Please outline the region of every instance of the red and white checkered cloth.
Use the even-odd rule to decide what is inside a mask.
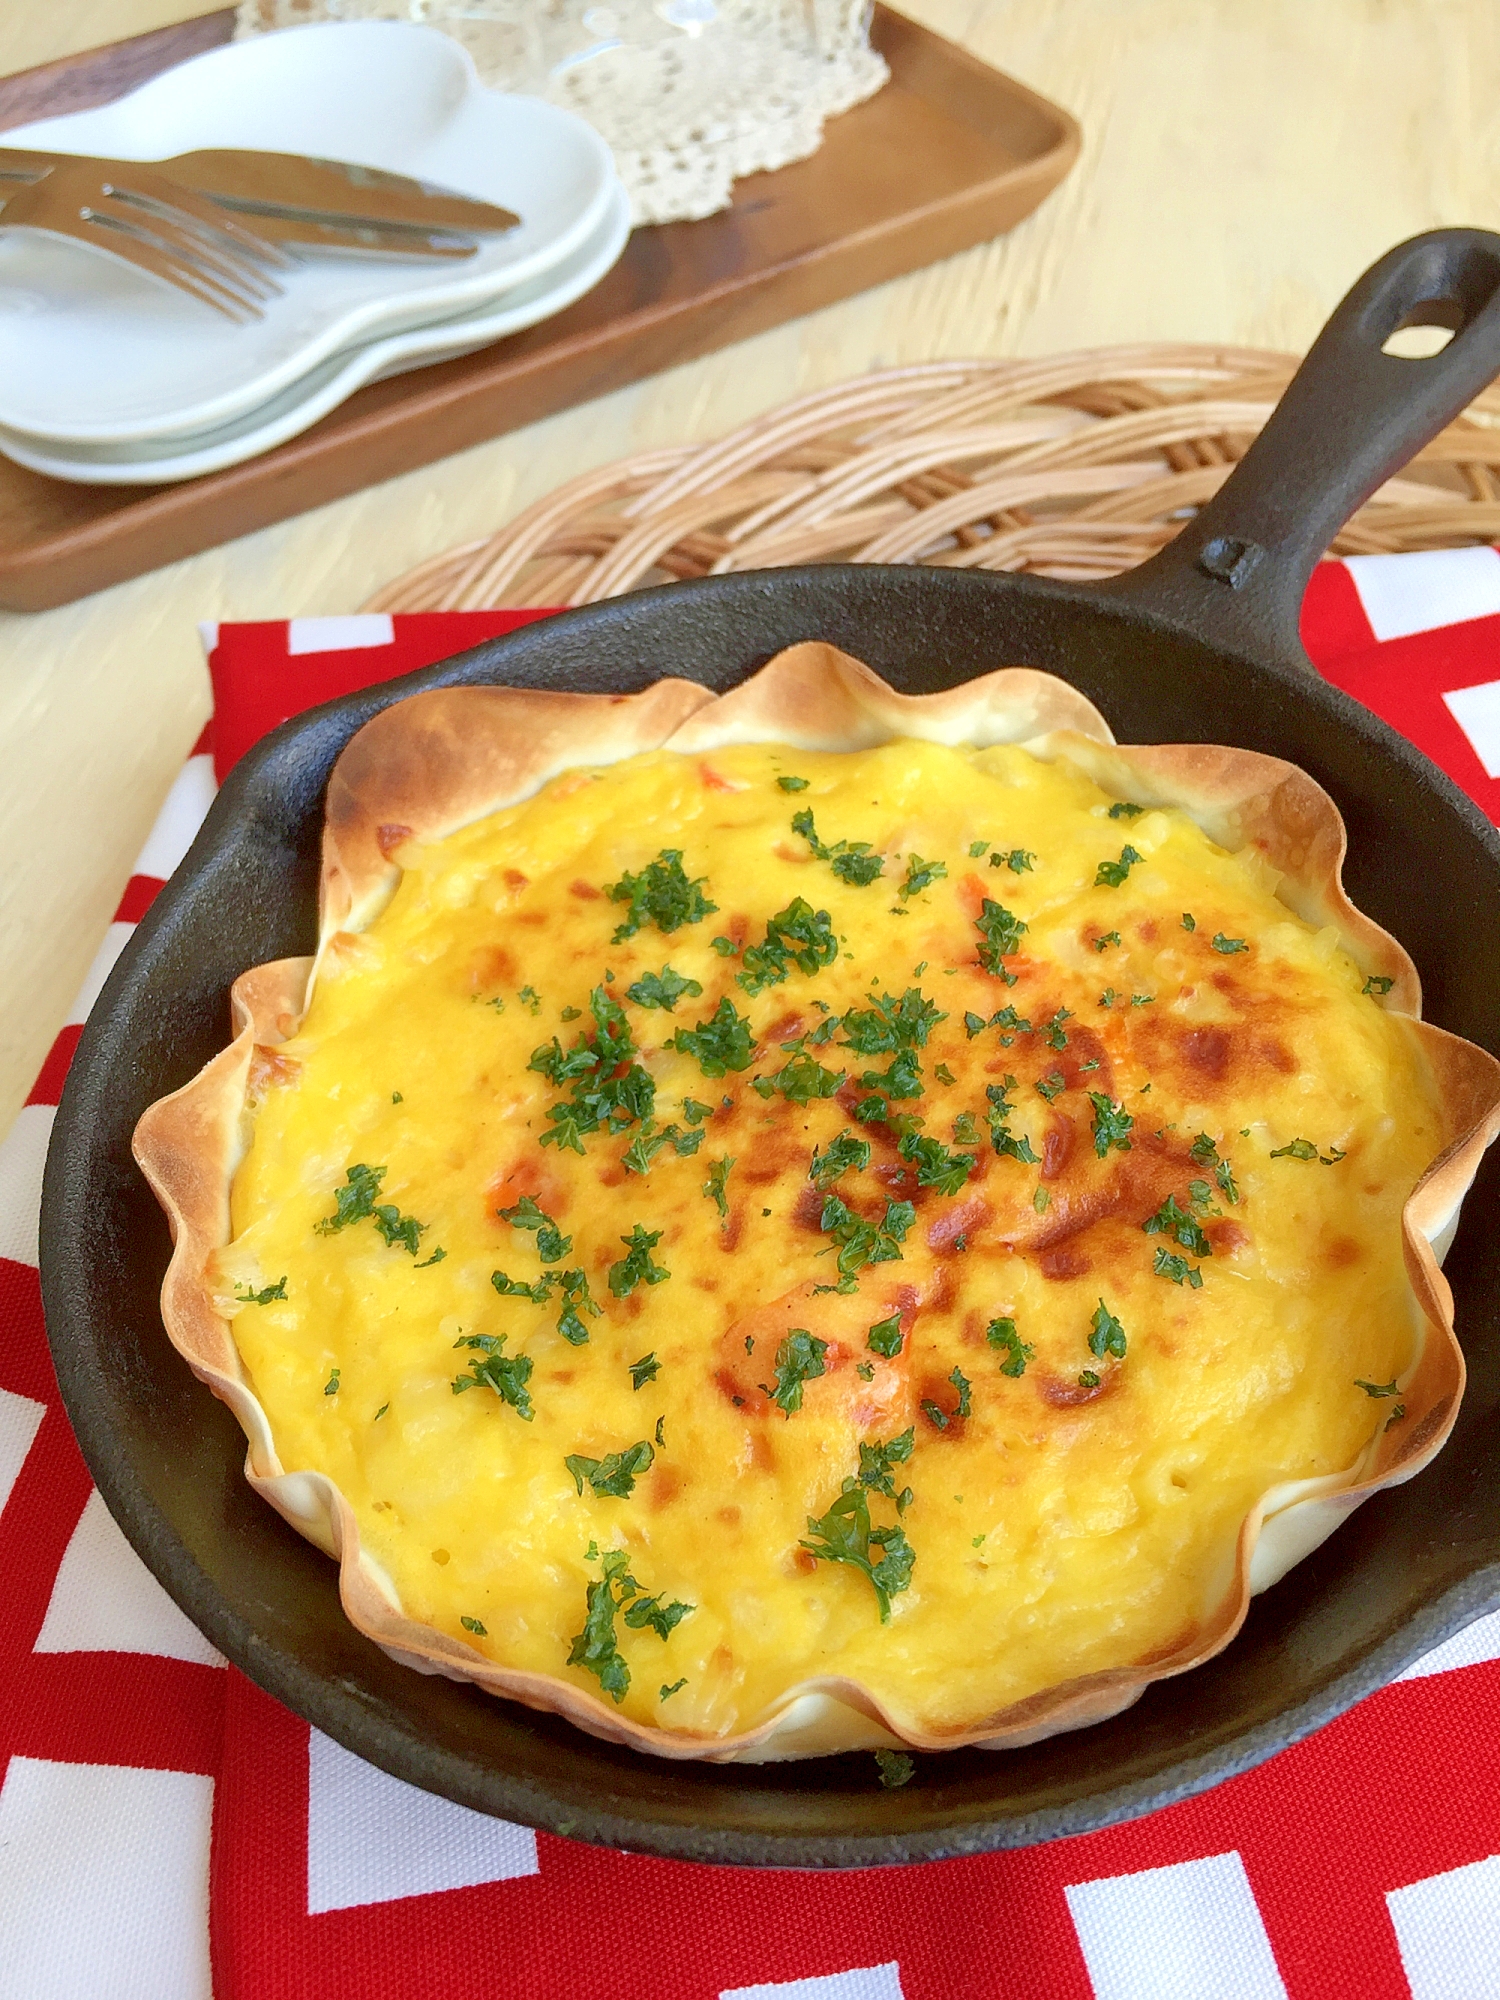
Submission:
[[[66,1027],[0,1156],[0,1988],[8,2000],[513,2000],[1198,2000],[1473,2000],[1500,1994],[1500,1613],[1481,1621],[1320,1734],[1203,1797],[1115,1830],[1032,1849],[898,1871],[823,1874],[707,1868],[613,1854],[493,1820],[394,1781],[317,1734],[227,1668],[131,1553],[90,1482],[62,1413],[44,1345],[36,1273],[38,1183],[52,1115],[79,1027]],[[1307,644],[1326,675],[1410,736],[1500,822],[1500,552],[1481,549],[1323,564],[1303,612]],[[191,839],[223,772],[264,730],[309,704],[439,659],[540,613],[305,619],[221,628],[212,638],[216,720],[173,787],[71,1021],[81,1023],[116,953]]]

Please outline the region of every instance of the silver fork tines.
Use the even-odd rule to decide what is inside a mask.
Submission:
[[[263,316],[263,302],[283,291],[273,273],[290,268],[292,258],[202,198],[133,163],[80,160],[59,161],[40,178],[0,191],[0,228],[29,227],[91,243],[170,284],[240,324]]]

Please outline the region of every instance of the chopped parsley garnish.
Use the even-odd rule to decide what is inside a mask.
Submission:
[[[1123,886],[1133,866],[1143,861],[1144,857],[1128,843],[1122,850],[1118,861],[1112,862],[1106,861],[1098,864],[1094,885],[1116,888]]]
[[[487,1636],[487,1628],[480,1620],[466,1615],[460,1615],[460,1623],[462,1627],[477,1636]]]
[[[885,1443],[859,1443],[859,1481],[862,1486],[892,1499],[897,1497],[891,1468],[910,1460],[914,1448],[915,1430],[913,1426]]]
[[[1249,951],[1249,946],[1246,940],[1226,937],[1222,932],[1217,932],[1211,941],[1212,949],[1216,952],[1227,955]]]
[[[620,1703],[630,1685],[630,1669],[617,1648],[615,1618],[618,1605],[614,1592],[617,1581],[622,1587],[622,1598],[638,1595],[639,1587],[628,1575],[628,1555],[623,1551],[612,1551],[603,1556],[603,1577],[587,1586],[584,1630],[573,1639],[567,1664],[583,1666],[597,1677],[604,1692]]]
[[[712,1115],[713,1107],[687,1096],[683,1102],[683,1115],[690,1126],[697,1126]]]
[[[338,1393],[340,1384],[340,1368],[336,1366],[332,1368],[328,1382],[324,1385],[323,1392],[325,1396],[332,1396]]]
[[[268,1285],[257,1291],[246,1285],[236,1283],[233,1296],[240,1303],[263,1306],[275,1301],[285,1301],[287,1297],[286,1289],[287,1277],[285,1273],[272,1285]]]
[[[755,1079],[754,1087],[763,1098],[768,1098],[778,1090],[789,1101],[805,1105],[814,1099],[832,1097],[847,1079],[848,1072],[842,1069],[835,1072],[820,1065],[815,1058],[804,1050],[795,1055],[773,1076]]]
[[[1379,1399],[1391,1397],[1398,1393],[1398,1385],[1395,1380],[1383,1385],[1378,1385],[1356,1378],[1354,1386],[1361,1388],[1369,1397]]]
[[[572,1246],[572,1238],[561,1234],[552,1218],[545,1213],[530,1196],[524,1196],[514,1206],[497,1210],[500,1217],[516,1229],[536,1233],[538,1258],[545,1264],[560,1262]]]
[[[628,998],[643,1008],[673,1011],[678,999],[685,995],[691,998],[700,997],[703,989],[699,981],[681,976],[669,965],[664,965],[659,974],[645,973],[625,990]]]
[[[1190,1264],[1186,1258],[1168,1251],[1165,1247],[1157,1247],[1152,1270],[1155,1275],[1166,1278],[1175,1285],[1181,1286],[1186,1281],[1193,1289],[1201,1289],[1203,1281],[1200,1268]]]
[[[934,1066],[933,1075],[935,1080],[949,1086],[954,1085],[957,1081],[947,1064],[941,1063]]]
[[[726,1156],[709,1165],[707,1178],[702,1185],[701,1193],[714,1201],[721,1218],[728,1217],[727,1188],[728,1176],[736,1163],[735,1156]]]
[[[999,1039],[1002,1046],[1011,1047],[1016,1033],[1032,1033],[1032,1023],[1019,1015],[1013,1006],[1008,1005],[991,1017],[991,1025],[1002,1030]]]
[[[553,1275],[562,1295],[563,1308],[557,1323],[557,1331],[571,1345],[582,1345],[588,1341],[588,1332],[580,1316],[580,1310],[598,1318],[602,1310],[592,1298],[585,1271],[575,1267]]]
[[[865,1491],[855,1480],[849,1480],[845,1490],[822,1518],[808,1517],[808,1532],[817,1539],[799,1543],[818,1560],[847,1564],[860,1570],[869,1580],[875,1592],[882,1624],[889,1619],[891,1598],[908,1589],[915,1557],[904,1533],[899,1527],[872,1529]],[[872,1560],[871,1549],[881,1550],[879,1560]]]
[[[1117,946],[1121,944],[1121,935],[1117,930],[1113,930],[1096,937],[1093,941],[1093,947],[1095,951],[1101,953],[1111,945]]]
[[[775,1382],[767,1389],[773,1399],[788,1417],[802,1408],[804,1382],[824,1376],[828,1343],[814,1336],[804,1328],[791,1329],[778,1346],[775,1363]]]
[[[977,1163],[975,1155],[951,1152],[936,1138],[909,1131],[901,1140],[898,1148],[899,1156],[917,1167],[917,1185],[933,1187],[940,1195],[949,1196],[957,1194],[973,1172]]]
[[[991,898],[985,897],[982,903],[981,915],[974,921],[984,940],[977,949],[978,962],[987,970],[1000,976],[1013,984],[1015,977],[1004,970],[1001,960],[1018,949],[1021,936],[1027,931],[1028,925]]]
[[[560,1019],[566,1023],[581,1018],[581,1010],[575,1006],[570,1005],[561,1010]]]
[[[1181,918],[1181,928],[1185,931],[1190,933],[1196,931],[1196,921],[1191,912],[1183,912]]]
[[[674,1123],[656,1131],[653,1119],[647,1118],[640,1131],[622,1156],[622,1163],[628,1171],[644,1175],[648,1173],[657,1154],[665,1147],[670,1145],[678,1157],[690,1157],[698,1152],[706,1135],[702,1129],[686,1133]]]
[[[873,995],[868,1009],[852,1010],[843,1016],[842,1027],[845,1039],[842,1045],[861,1055],[872,1056],[910,1051],[926,1047],[931,1030],[949,1016],[915,986],[907,988],[899,1000],[885,992],[877,1000]]]
[[[1034,1348],[1020,1339],[1013,1319],[1007,1317],[992,1319],[986,1328],[986,1341],[995,1352],[1003,1352],[1007,1358],[1000,1364],[1000,1372],[1007,1377],[1018,1378],[1024,1375],[1027,1362],[1034,1358]]]
[[[404,1100],[404,1096],[402,1092],[394,1090],[391,1094],[391,1101],[393,1105],[401,1104]]]
[[[869,1264],[902,1260],[901,1245],[916,1220],[912,1203],[887,1199],[884,1217],[879,1224],[869,1222],[854,1214],[838,1195],[830,1193],[826,1196],[820,1219],[820,1229],[832,1236],[839,1249],[837,1263],[841,1277],[852,1280],[857,1272]]]
[[[456,1377],[451,1384],[454,1395],[472,1388],[489,1387],[525,1421],[533,1421],[534,1409],[527,1385],[534,1365],[529,1355],[506,1356],[503,1351],[507,1336],[473,1335],[455,1341],[455,1348],[471,1350],[481,1358],[469,1360],[469,1374]]]
[[[1227,1159],[1219,1157],[1215,1141],[1206,1133],[1199,1133],[1190,1146],[1190,1157],[1195,1164],[1204,1167],[1213,1166],[1215,1180],[1221,1192],[1232,1205],[1238,1205],[1239,1194],[1230,1163]]]
[[[1143,813],[1146,809],[1140,805],[1125,801],[1118,801],[1110,806],[1108,810],[1108,817],[1115,820],[1124,819],[1131,819]]]
[[[1288,1157],[1307,1162],[1317,1160],[1326,1166],[1335,1164],[1346,1156],[1345,1151],[1333,1146],[1327,1155],[1320,1154],[1316,1145],[1307,1139],[1298,1137],[1283,1147],[1272,1151],[1269,1157],[1273,1159]]]
[[[884,857],[871,851],[871,843],[840,841],[829,847],[818,838],[811,809],[803,809],[792,818],[791,829],[805,839],[817,859],[828,862],[836,876],[852,886],[867,886],[880,877],[884,868]]]
[[[901,1313],[897,1311],[885,1319],[872,1325],[867,1332],[867,1348],[887,1359],[898,1356],[902,1349]]]
[[[658,1417],[655,1428],[654,1437],[657,1449],[665,1450],[664,1426],[665,1422],[665,1414]]]
[[[1097,1004],[1104,1008],[1110,1008],[1117,996],[1114,988],[1108,987],[1100,994]]]
[[[1079,1386],[1092,1389],[1100,1386],[1100,1377],[1095,1371],[1085,1370],[1080,1373],[1077,1379]]]
[[[1036,858],[1034,853],[1017,847],[1004,857],[1005,864],[1011,872],[1018,874],[1032,871]],[[991,866],[998,865],[998,861],[992,857]]]
[[[602,1461],[572,1453],[564,1459],[566,1468],[574,1478],[578,1494],[582,1495],[586,1480],[596,1497],[629,1498],[633,1492],[636,1478],[649,1470],[655,1455],[652,1444],[645,1439],[620,1452],[610,1453]]]
[[[650,1252],[661,1239],[662,1231],[648,1232],[637,1222],[629,1236],[619,1239],[625,1244],[627,1255],[609,1266],[608,1279],[611,1292],[617,1297],[628,1297],[642,1281],[651,1287],[670,1277],[669,1269],[653,1262]]]
[[[1408,1411],[1403,1403],[1397,1403],[1384,1427],[1387,1432],[1406,1417]]]
[[[884,1072],[870,1071],[861,1074],[859,1081],[865,1089],[885,1091],[890,1098],[901,1100],[919,1097],[924,1092],[921,1071],[915,1052],[904,1048],[896,1054]],[[862,1122],[882,1121],[888,1117],[889,1107],[879,1096],[862,1100],[855,1110],[855,1116]]]
[[[799,792],[808,788],[810,781],[802,777],[791,775],[780,775],[776,780],[778,787],[783,791],[789,793]]]
[[[1092,1319],[1092,1329],[1089,1339],[1089,1348],[1096,1358],[1103,1359],[1107,1354],[1121,1359],[1126,1355],[1127,1338],[1121,1323],[1109,1310],[1101,1298]]]
[[[982,1142],[982,1136],[974,1115],[967,1111],[957,1114],[953,1122],[953,1132],[955,1143],[966,1146],[976,1146]]]
[[[372,1422],[378,1422],[388,1413],[390,1406],[389,1400],[375,1412]]]
[[[1283,1147],[1272,1151],[1269,1156],[1274,1159],[1288,1157],[1304,1161],[1312,1161],[1318,1157],[1317,1148],[1312,1142],[1302,1138],[1296,1138]]]
[[[1034,1087],[1045,1100],[1051,1104],[1066,1087],[1066,1080],[1061,1072],[1054,1070],[1046,1077],[1036,1080]]]
[[[673,1684],[663,1684],[659,1690],[659,1700],[665,1702],[687,1685],[687,1677],[683,1677]]]
[[[1212,1245],[1200,1225],[1193,1216],[1181,1207],[1174,1196],[1169,1195],[1165,1202],[1142,1226],[1143,1234],[1165,1234],[1172,1238],[1184,1249],[1201,1258],[1212,1256]]]
[[[914,1761],[910,1755],[880,1748],[873,1753],[877,1764],[880,1784],[885,1788],[891,1789],[900,1788],[910,1781],[915,1771]]]
[[[705,898],[700,887],[707,877],[688,879],[682,867],[682,850],[664,850],[637,874],[625,873],[617,883],[606,885],[604,892],[613,902],[629,904],[626,919],[613,934],[612,943],[624,942],[649,924],[668,935],[715,912],[718,906]]]
[[[726,995],[719,1002],[714,1014],[694,1028],[679,1028],[667,1045],[695,1058],[706,1077],[720,1077],[731,1071],[743,1071],[753,1062],[755,1040],[748,1020],[738,1014],[731,1000]]]
[[[948,1378],[949,1382],[958,1392],[958,1403],[953,1415],[959,1419],[966,1419],[971,1413],[972,1406],[971,1393],[972,1385],[956,1365]]]
[[[1061,1024],[1073,1016],[1071,1010],[1064,1007],[1058,1008],[1044,1030],[1045,1038],[1050,1046],[1059,1051],[1067,1047],[1068,1038]]]
[[[550,1288],[553,1274],[544,1272],[535,1282],[511,1279],[505,1272],[497,1270],[491,1273],[491,1284],[500,1296],[512,1296],[524,1298],[536,1304],[546,1304],[550,1296]]]
[[[971,1040],[980,1033],[989,1025],[985,1018],[971,1011],[964,1014],[964,1025],[967,1038]]]
[[[654,1351],[647,1354],[629,1367],[633,1390],[637,1391],[655,1379],[661,1368]]]
[[[322,1234],[334,1233],[357,1221],[371,1218],[387,1245],[404,1248],[415,1258],[421,1236],[428,1226],[402,1214],[394,1204],[377,1204],[376,1198],[387,1169],[361,1163],[347,1169],[345,1185],[335,1190],[335,1214],[314,1224],[316,1232]]]
[[[1361,990],[1363,994],[1378,997],[1388,993],[1395,984],[1394,978],[1382,975],[1371,975],[1366,980]]]
[[[936,881],[946,878],[948,872],[945,864],[937,861],[923,861],[920,856],[914,854],[909,857],[905,877],[897,892],[902,899],[906,900],[924,891]]]
[[[822,1150],[814,1149],[808,1175],[820,1191],[825,1192],[847,1171],[862,1171],[870,1164],[871,1146],[867,1140],[854,1137],[845,1128]]]
[[[799,896],[768,920],[765,942],[758,946],[746,945],[743,952],[743,969],[735,978],[752,998],[769,986],[785,981],[793,964],[809,976],[836,960],[839,947],[826,910],[816,911]]]
[[[628,1627],[639,1630],[649,1626],[664,1642],[679,1622],[694,1610],[695,1606],[676,1601],[662,1606],[660,1595],[647,1597],[641,1596],[629,1603],[625,1611],[625,1622]]]
[[[1124,1111],[1122,1106],[1102,1093],[1089,1092],[1089,1096],[1094,1114],[1094,1141],[1096,1156],[1102,1159],[1107,1156],[1112,1147],[1122,1151],[1132,1150],[1129,1134],[1133,1127],[1133,1117]]]
[[[1008,1093],[1016,1087],[1015,1077],[1008,1074],[1001,1085],[987,1085],[986,1095],[990,1105],[989,1119],[991,1142],[996,1155],[1011,1157],[1024,1164],[1040,1164],[1027,1136],[1016,1139],[1009,1129],[1009,1120],[1014,1114],[1014,1106],[1010,1103]]]
[[[557,1038],[533,1051],[528,1067],[548,1077],[555,1085],[572,1084],[571,1100],[548,1107],[552,1129],[543,1133],[539,1142],[583,1153],[582,1137],[603,1127],[614,1133],[651,1116],[655,1094],[655,1081],[635,1059],[636,1051],[624,1011],[602,985],[593,989],[589,1002],[596,1026],[592,1040],[580,1035],[570,1052],[563,1052]]]
[[[531,985],[527,984],[520,989],[517,998],[526,1007],[528,1012],[534,1016],[540,1013],[542,1004],[541,997]]]
[[[976,839],[969,844],[968,853],[970,858],[980,858],[985,854],[991,844],[986,839]]]

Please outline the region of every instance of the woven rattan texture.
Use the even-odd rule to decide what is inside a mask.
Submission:
[[[1039,360],[945,361],[886,370],[788,402],[715,443],[669,448],[610,464],[556,489],[492,536],[431,558],[381,590],[365,608],[389,612],[583,604],[663,581],[748,569],[823,561],[910,562],[1092,579],[1133,567],[1160,548],[1222,483],[1267,418],[1296,366],[1296,357],[1263,350],[1182,344],[1103,348]],[[1490,390],[1362,508],[1332,545],[1336,554],[1394,552],[1489,541],[1500,535],[1500,389]]]

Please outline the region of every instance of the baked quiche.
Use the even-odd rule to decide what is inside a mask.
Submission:
[[[233,1046],[141,1121],[136,1151],[174,1226],[163,1313],[172,1340],[247,1429],[249,1478],[294,1525],[338,1558],[350,1618],[395,1656],[562,1714],[594,1733],[669,1756],[762,1759],[867,1747],[1007,1746],[1104,1718],[1230,1641],[1248,1604],[1373,1490],[1418,1471],[1450,1431],[1464,1376],[1438,1260],[1500,1109],[1495,1062],[1423,1022],[1412,963],[1341,891],[1343,829],[1331,800],[1295,768],[1232,748],[1115,746],[1099,714],[1061,680],[1009,669],[938,696],[906,698],[830,647],[799,646],[724,698],[676,681],[625,699],[472,688],[412,696],[353,739],[329,784],[318,954],[254,969],[235,986]]]

